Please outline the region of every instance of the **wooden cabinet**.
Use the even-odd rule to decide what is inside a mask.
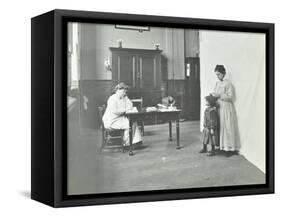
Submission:
[[[112,80],[116,83],[120,82],[124,82],[131,86],[134,89],[145,89],[149,88],[154,89],[160,88],[161,82],[161,50],[136,49],[122,48],[115,48],[111,47],[110,49],[112,53]]]
[[[124,82],[130,86],[129,93],[130,98],[137,98],[142,97],[144,100],[144,106],[152,106],[160,102],[157,102],[161,96],[160,92],[162,83],[161,60],[161,50],[138,49],[126,48],[115,48],[111,47],[110,50],[112,54],[112,82],[113,86],[120,82]]]

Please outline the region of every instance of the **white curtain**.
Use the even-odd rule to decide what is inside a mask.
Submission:
[[[184,79],[184,50],[184,30],[180,29],[166,28],[166,48],[163,54],[167,57],[168,71],[168,79],[176,80],[180,80]]]
[[[254,164],[265,173],[265,34],[259,33],[226,32],[224,31],[200,31],[200,43],[201,77],[201,127],[202,125],[202,115],[205,108],[204,96],[212,92],[216,81],[216,77],[214,71],[216,64],[223,64],[226,68],[226,78],[230,80],[233,84],[235,89],[236,95],[235,107],[237,112],[239,129],[241,142],[241,152],[248,160]]]

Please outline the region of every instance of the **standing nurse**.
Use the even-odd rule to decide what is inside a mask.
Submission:
[[[215,86],[213,96],[218,97],[219,111],[219,121],[220,125],[219,127],[220,137],[219,142],[220,140],[220,149],[224,151],[231,152],[238,152],[240,148],[240,143],[237,118],[235,108],[233,103],[234,97],[234,91],[232,83],[228,79],[224,79],[226,72],[224,65],[216,65],[215,70],[216,75],[218,79]]]

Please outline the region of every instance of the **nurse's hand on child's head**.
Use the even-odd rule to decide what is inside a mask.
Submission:
[[[212,96],[219,98],[220,96],[220,94],[215,93],[211,93]]]

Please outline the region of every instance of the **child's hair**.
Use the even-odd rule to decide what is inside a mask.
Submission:
[[[208,102],[211,107],[216,106],[217,99],[218,98],[212,95],[209,95],[205,97],[206,101]]]

